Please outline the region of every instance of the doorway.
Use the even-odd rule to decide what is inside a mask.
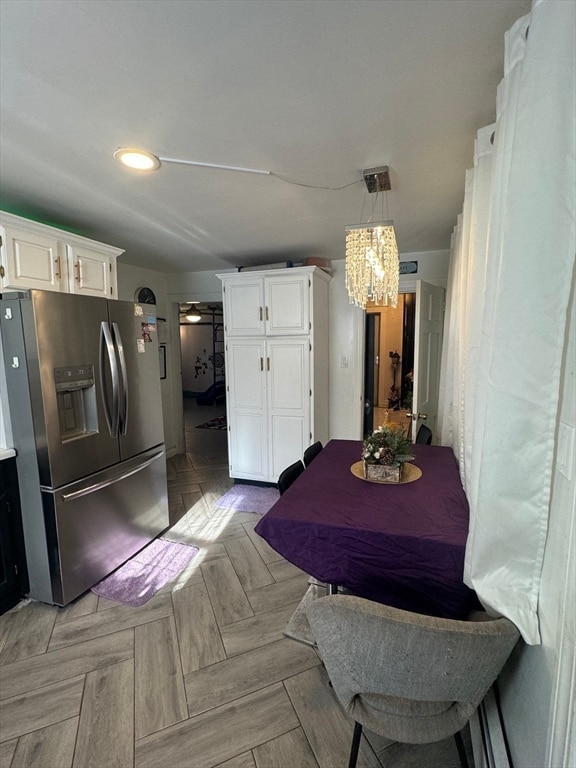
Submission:
[[[412,422],[409,414],[412,406],[415,330],[415,293],[399,294],[397,307],[378,305],[370,301],[366,308],[364,391],[364,416],[363,433],[367,434],[380,425],[389,422],[398,423],[409,437]]]

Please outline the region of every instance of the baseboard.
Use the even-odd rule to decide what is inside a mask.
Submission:
[[[470,727],[475,768],[513,768],[509,755],[499,706],[494,690],[491,688],[470,721]]]

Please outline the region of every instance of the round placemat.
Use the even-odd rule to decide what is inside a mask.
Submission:
[[[364,477],[363,461],[359,461],[350,466],[350,470],[354,476],[366,481],[381,484],[397,485],[409,483],[419,479],[422,475],[422,470],[409,462],[405,462],[402,479],[398,482],[373,479]]]

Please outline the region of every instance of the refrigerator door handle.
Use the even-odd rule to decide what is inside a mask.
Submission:
[[[164,451],[160,451],[152,456],[148,459],[137,466],[121,474],[80,489],[76,491],[66,494],[61,495],[62,501],[70,501],[97,491],[112,485],[143,470],[164,455]]]
[[[105,415],[110,435],[118,438],[119,406],[119,384],[118,367],[116,359],[114,343],[112,337],[109,325],[106,321],[101,321],[100,348],[100,386]],[[107,397],[104,374],[105,353],[107,353],[112,384],[112,409]]]
[[[128,422],[128,408],[129,404],[128,383],[126,361],[123,344],[119,328],[117,323],[113,322],[112,328],[120,365],[122,390],[120,406],[119,429],[122,435],[126,435]]]

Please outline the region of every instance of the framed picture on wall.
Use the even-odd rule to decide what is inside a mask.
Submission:
[[[158,340],[159,344],[165,344],[169,341],[168,336],[168,329],[166,319],[161,317],[157,317],[157,322]]]
[[[159,361],[160,375],[160,379],[166,379],[166,344],[159,344]]]

